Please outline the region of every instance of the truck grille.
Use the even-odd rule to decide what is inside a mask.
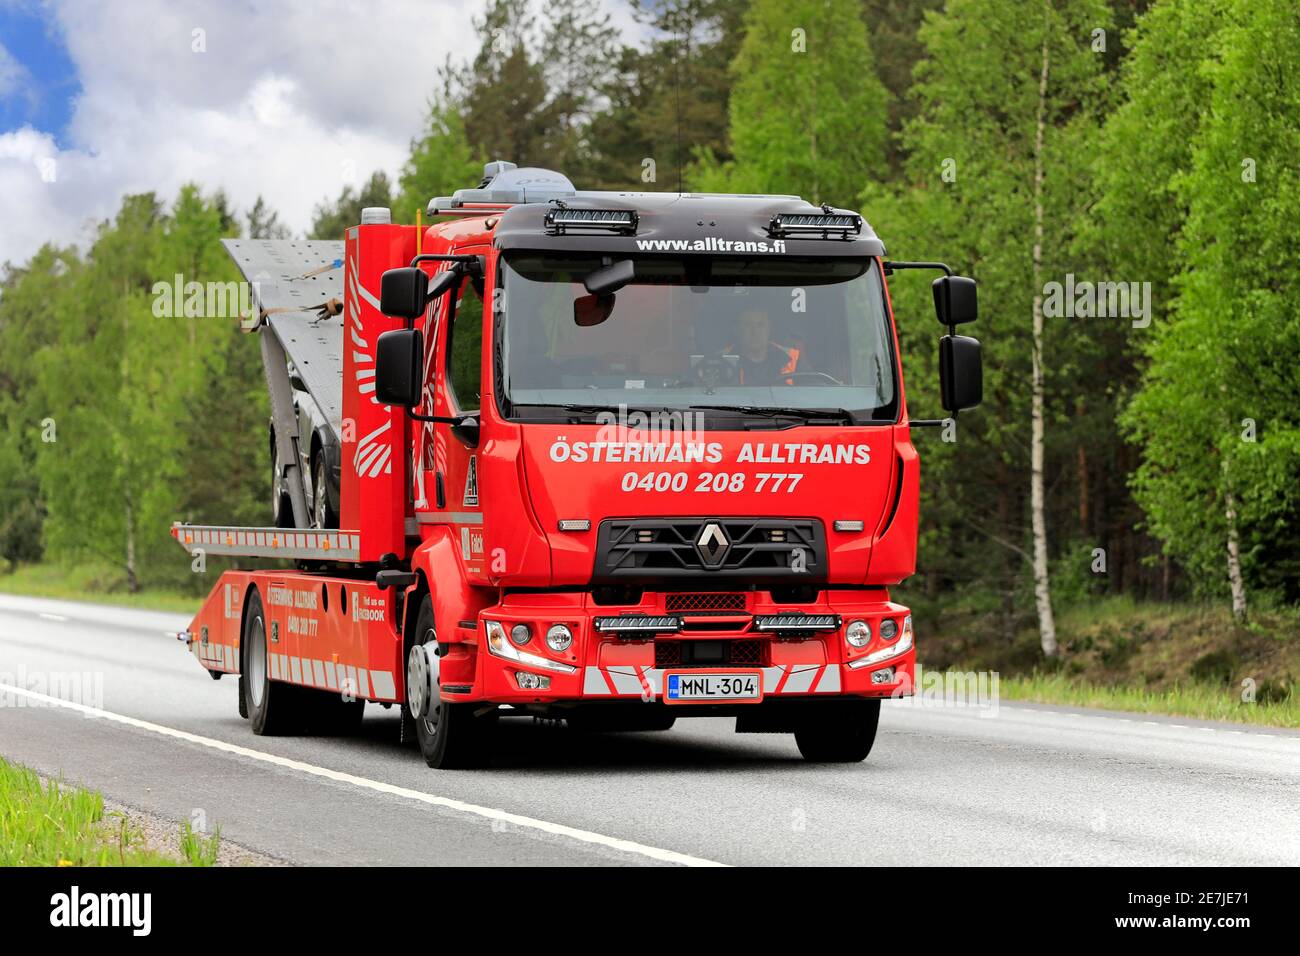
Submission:
[[[666,612],[712,611],[744,611],[746,606],[745,594],[741,593],[673,593],[666,596]]]
[[[741,579],[750,584],[769,582],[788,583],[825,579],[826,547],[823,524],[816,519],[691,517],[606,519],[599,527],[594,578],[599,582],[640,580],[648,583],[667,577],[697,577]]]
[[[763,641],[750,639],[733,639],[729,640],[659,640],[655,642],[655,668],[685,668],[763,666]]]

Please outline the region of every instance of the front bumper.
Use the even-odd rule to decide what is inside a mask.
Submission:
[[[884,697],[910,695],[914,683],[915,653],[908,609],[890,601],[884,591],[827,590],[809,604],[776,603],[768,592],[742,592],[726,595],[731,605],[742,599],[744,606],[718,610],[669,610],[669,601],[681,606],[683,597],[705,600],[721,595],[674,595],[646,592],[638,605],[598,606],[589,593],[512,594],[478,614],[472,684],[454,684],[444,678],[443,695],[448,700],[540,705],[601,701],[659,701],[667,673],[688,671],[761,674],[762,698],[827,698],[837,696]],[[507,634],[519,623],[531,628],[532,639],[517,650],[550,662],[547,667],[499,656],[488,648],[487,622],[498,622]],[[801,615],[833,617],[835,629],[812,633],[759,631],[764,615]],[[682,626],[673,633],[621,633],[597,628],[597,619],[635,617],[646,619],[678,618]],[[873,639],[863,648],[854,648],[845,640],[845,628],[855,619],[869,622]],[[545,644],[546,630],[554,624],[564,624],[574,633],[572,646],[556,652]],[[880,622],[888,617],[897,623],[898,635],[889,642],[880,637]],[[545,678],[543,687],[535,687],[535,677]]]

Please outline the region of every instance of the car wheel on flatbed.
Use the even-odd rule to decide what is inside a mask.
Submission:
[[[820,702],[798,717],[794,734],[797,745],[803,757],[809,762],[860,762],[868,756],[873,746],[877,731],[880,709],[880,699],[844,698],[839,700]]]
[[[323,451],[317,451],[313,461],[313,527],[324,530],[338,528],[339,522],[337,512],[330,502],[327,479],[326,457]]]
[[[414,641],[408,653],[406,672],[406,705],[415,727],[416,739],[426,763],[435,769],[459,769],[483,766],[489,756],[496,713],[478,714],[481,705],[445,702],[441,699],[440,652],[430,597],[426,594],[422,599],[416,618]]]

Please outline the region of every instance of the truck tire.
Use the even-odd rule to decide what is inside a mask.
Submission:
[[[868,756],[873,746],[877,731],[880,709],[880,699],[846,698],[837,701],[818,702],[798,718],[794,735],[799,750],[806,761],[834,763],[860,762]]]
[[[479,716],[475,711],[480,705],[444,702],[440,699],[439,654],[431,598],[426,594],[422,598],[416,620],[413,642],[409,652],[406,670],[406,701],[415,726],[417,743],[428,766],[437,769],[465,769],[484,765],[489,757],[496,712]]]
[[[249,594],[241,639],[244,700],[254,734],[276,736],[297,732],[302,729],[303,713],[302,691],[296,686],[270,679],[269,652],[265,614],[259,592],[255,587]]]

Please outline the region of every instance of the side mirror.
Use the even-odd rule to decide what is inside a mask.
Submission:
[[[972,337],[953,335],[946,335],[940,338],[940,382],[942,407],[950,413],[974,407],[982,402],[982,362],[980,341]]]
[[[407,319],[414,319],[422,316],[428,303],[439,298],[460,281],[461,272],[453,268],[438,273],[430,285],[428,274],[421,269],[412,266],[387,270],[382,274],[381,281],[380,310],[386,315]]]
[[[977,317],[977,300],[976,281],[967,277],[946,275],[935,280],[932,285],[936,314],[940,323],[946,326],[953,326],[975,321]]]
[[[614,293],[630,283],[635,277],[635,265],[633,260],[628,259],[619,261],[594,271],[583,280],[585,287],[589,293],[601,296]]]
[[[423,335],[419,329],[399,329],[382,333],[377,339],[376,354],[375,394],[380,402],[410,408],[416,407],[421,403],[423,378]]]
[[[616,298],[614,294],[606,295],[588,295],[576,298],[573,305],[574,321],[578,327],[589,327],[596,326],[607,320],[612,313]]]
[[[417,318],[424,313],[428,295],[428,276],[422,269],[409,267],[386,270],[381,276],[380,310],[386,315],[409,319]]]

